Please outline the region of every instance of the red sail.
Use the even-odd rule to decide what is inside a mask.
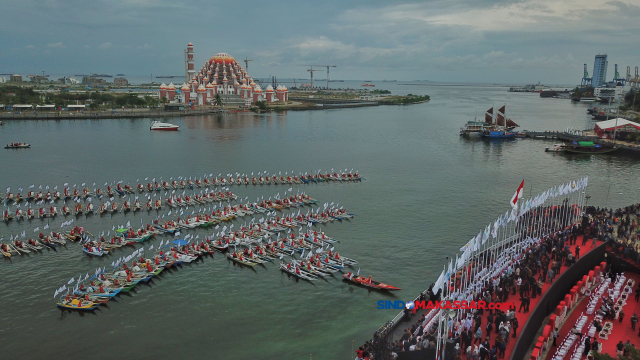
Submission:
[[[506,121],[507,127],[519,127],[519,125],[510,119],[506,119],[508,120]]]
[[[498,111],[498,112],[503,114],[504,116],[505,112],[505,109],[506,105],[503,105]]]
[[[500,113],[498,113],[496,119],[496,121],[497,125],[501,126],[505,126],[505,120],[504,116]]]
[[[493,108],[492,106],[485,114],[485,122],[489,124],[492,124],[493,116],[492,117],[493,112]]]

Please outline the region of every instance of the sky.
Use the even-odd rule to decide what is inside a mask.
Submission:
[[[227,52],[237,60],[250,58],[249,73],[252,77],[309,78],[304,64],[337,65],[331,69],[331,79],[382,79],[496,83],[577,84],[582,79],[584,62],[592,74],[595,54],[607,52],[609,61],[608,80],[613,77],[613,65],[617,62],[624,77],[627,66],[640,67],[640,0],[609,1],[605,0],[432,0],[415,1],[341,0],[308,1],[205,0],[0,0],[2,19],[0,23],[0,73],[39,73],[44,70],[48,74],[124,73],[131,76],[184,75],[184,50],[188,41],[194,44],[196,70],[215,53]],[[325,74],[319,71],[313,77],[325,79]]]

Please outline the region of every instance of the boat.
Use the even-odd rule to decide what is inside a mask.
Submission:
[[[152,126],[151,124],[150,130],[171,131],[177,131],[179,127],[180,126],[168,123],[165,123],[157,121],[153,121]]]
[[[578,99],[578,101],[582,103],[592,103],[596,101],[596,98],[590,97],[583,97]]]
[[[74,310],[81,311],[92,311],[96,309],[96,304],[90,301],[75,299],[68,301],[64,299],[61,299],[57,306],[64,309]]]
[[[5,149],[15,149],[26,148],[30,148],[30,144],[24,143],[10,143],[5,146]]]
[[[513,130],[514,128],[520,126],[513,121],[513,120],[506,118],[505,114],[506,108],[506,104],[499,109],[497,111],[494,118],[493,106],[485,114],[485,122],[489,125],[484,127],[480,134],[483,138],[490,139],[506,139],[515,138],[518,132]]]
[[[304,272],[300,270],[300,267],[297,267],[298,271],[301,271],[298,273],[296,270],[288,268],[287,264],[283,263],[280,263],[280,269],[285,272],[289,274],[304,280],[311,281],[317,280],[317,276],[307,273],[305,274]]]
[[[242,259],[239,257],[233,256],[236,254],[234,253],[228,253],[227,251],[226,257],[233,261],[242,265],[249,266],[253,267],[253,266],[257,265],[257,262],[251,262],[244,259]]]
[[[550,147],[545,148],[545,152],[564,152],[566,149],[566,145],[563,143],[559,144],[554,144]]]
[[[570,144],[565,144],[565,152],[577,153],[582,154],[601,154],[610,153],[617,150],[618,146],[608,147],[593,143],[592,141],[574,141]]]
[[[103,250],[97,249],[93,247],[92,248],[91,250],[88,249],[84,247],[83,246],[82,251],[89,255],[95,256],[99,256],[100,257],[106,254],[107,253]]]
[[[401,289],[393,286],[372,280],[371,279],[349,273],[343,275],[344,280],[358,284],[367,287],[380,290],[393,291],[401,290]]]

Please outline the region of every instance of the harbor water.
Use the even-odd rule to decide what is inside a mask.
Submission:
[[[557,99],[542,99],[535,93],[509,93],[505,87],[454,84],[383,82],[375,84],[394,93],[431,95],[431,102],[414,105],[257,114],[248,112],[165,119],[180,126],[179,132],[149,132],[150,119],[108,120],[8,121],[0,128],[0,143],[28,142],[31,149],[5,150],[0,159],[0,190],[37,187],[87,184],[90,188],[120,181],[134,185],[138,181],[236,173],[242,174],[356,170],[366,179],[361,183],[334,183],[293,186],[234,186],[229,189],[249,201],[276,196],[291,187],[294,193],[301,190],[323,203],[338,203],[357,216],[353,219],[316,227],[341,241],[336,247],[340,254],[360,261],[353,271],[403,289],[393,294],[384,294],[349,285],[338,277],[312,283],[291,279],[273,263],[251,269],[235,266],[220,254],[170,270],[91,313],[68,313],[55,307],[54,291],[72,278],[88,273],[134,251],[134,247],[123,247],[102,258],[89,258],[74,242],[57,250],[0,260],[0,358],[30,358],[105,359],[125,355],[135,358],[304,359],[353,359],[353,349],[370,339],[379,326],[397,314],[397,310],[377,310],[377,300],[410,300],[435,281],[448,257],[509,207],[508,202],[523,178],[525,182],[525,199],[558,184],[589,175],[589,204],[616,207],[640,201],[639,162],[633,157],[605,155],[599,156],[544,153],[552,141],[525,139],[500,142],[459,137],[459,127],[491,107],[506,105],[507,115],[527,130],[559,130],[592,127],[585,105]],[[134,226],[169,213],[165,211],[80,217],[73,223],[97,234],[128,222]],[[0,224],[0,234],[6,243],[9,237],[23,232],[34,238],[48,221],[36,220]],[[201,239],[215,230],[198,229],[188,232]],[[171,237],[158,236],[143,245],[147,248]],[[59,216],[48,223],[56,231],[65,219]],[[234,220],[235,228],[249,219]],[[359,83],[338,85],[359,87]]]

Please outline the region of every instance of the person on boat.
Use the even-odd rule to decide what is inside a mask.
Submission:
[[[297,265],[295,271],[296,269],[296,274],[299,275],[300,275],[300,270],[298,266]]]

